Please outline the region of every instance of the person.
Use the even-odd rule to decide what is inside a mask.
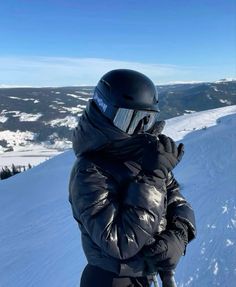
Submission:
[[[159,272],[164,279],[165,272],[172,272],[186,249],[187,244],[196,236],[196,229],[193,209],[180,192],[179,184],[174,177],[172,171],[181,159],[184,153],[184,148],[183,144],[176,145],[172,139],[161,133],[165,123],[158,120],[158,96],[155,85],[148,77],[141,73],[127,69],[115,69],[103,75],[95,88],[93,97],[88,103],[73,133],[73,148],[77,158],[71,172],[69,186],[69,197],[74,217],[78,224],[81,231],[83,249],[88,262],[82,274],[80,283],[80,287],[107,287],[150,286],[153,278],[153,272]]]

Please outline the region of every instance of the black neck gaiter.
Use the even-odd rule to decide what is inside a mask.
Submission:
[[[113,160],[115,159],[119,161],[125,162],[126,161],[132,161],[137,163],[141,163],[144,150],[145,147],[148,141],[148,138],[146,134],[137,134],[139,135],[134,135],[130,137],[112,142],[108,145],[102,150],[101,151],[103,156],[104,156]]]

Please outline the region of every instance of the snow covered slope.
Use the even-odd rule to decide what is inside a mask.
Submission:
[[[179,287],[188,286],[218,286],[231,287],[235,286],[236,278],[236,106],[232,106],[227,108],[223,108],[192,114],[188,116],[183,116],[169,120],[166,132],[178,140],[185,135],[184,139],[182,140],[185,144],[185,155],[181,164],[176,168],[175,173],[176,177],[182,186],[183,193],[191,202],[194,208],[196,215],[198,230],[198,238],[190,244],[186,255],[178,267],[176,276],[180,282]]]
[[[176,272],[178,287],[204,287],[215,286],[234,287],[236,280],[236,153],[235,147],[236,139],[236,105],[224,108],[196,113],[175,118],[168,121],[165,133],[185,143],[185,155],[182,161],[175,170],[175,175],[182,187],[183,193],[192,204],[196,212],[198,231],[198,238],[189,245],[186,256],[181,260]],[[75,158],[71,150],[49,160],[32,169],[0,182],[0,287],[74,287],[78,286],[80,275],[86,262],[82,251],[79,231],[73,218],[68,200],[68,186],[69,174]]]
[[[80,236],[76,224],[72,218],[70,206],[68,200],[68,187],[69,173],[74,160],[73,152],[66,152],[58,156],[41,164],[34,168],[3,181],[0,182],[0,275],[0,287],[21,287],[74,286],[79,279],[82,268],[85,262],[82,253],[80,242]]]

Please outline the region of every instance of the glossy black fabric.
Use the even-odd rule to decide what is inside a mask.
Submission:
[[[92,265],[88,264],[85,268],[82,274],[80,283],[80,287],[95,287],[93,286],[100,287],[149,287],[151,286],[151,282],[150,278],[146,277],[139,277],[135,278],[131,277],[119,277],[114,273]]]
[[[154,235],[164,229],[166,225],[166,206],[170,197],[173,203],[178,197],[178,205],[187,203],[181,194],[176,181],[173,185],[173,178],[171,174],[163,186],[156,187],[136,176],[140,173],[140,166],[132,160],[140,156],[139,152],[132,154],[131,145],[126,149],[114,149],[114,142],[124,143],[133,139],[113,126],[94,106],[88,105],[87,109],[80,119],[78,126],[74,131],[73,146],[77,158],[71,172],[69,187],[69,197],[74,217],[79,224],[81,231],[83,249],[89,263],[121,276],[139,277],[148,274],[145,261],[140,250],[155,240]],[[167,189],[172,183],[172,188]],[[171,195],[174,190],[175,196]],[[125,154],[128,161],[125,161]]]
[[[179,185],[177,181],[173,176],[172,178],[169,182],[167,188],[167,220],[170,224],[177,219],[185,223],[188,227],[188,242],[189,242],[195,238],[197,233],[196,228],[195,215],[193,210],[190,204],[188,203],[180,192],[180,190]]]

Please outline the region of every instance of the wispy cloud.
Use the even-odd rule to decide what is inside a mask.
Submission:
[[[134,69],[143,73],[150,77],[156,84],[174,81],[203,80],[196,77],[197,67],[188,67],[165,64],[150,64],[137,62],[119,61],[110,59],[90,58],[78,58],[56,57],[9,57],[0,57],[0,84],[10,85],[41,86],[57,86],[80,85],[95,85],[103,74],[110,70],[120,68]]]

